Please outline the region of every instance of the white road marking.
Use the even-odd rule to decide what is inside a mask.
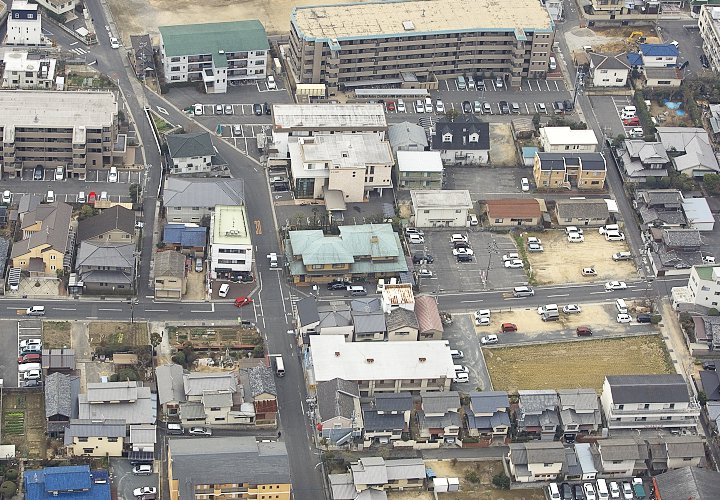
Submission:
[[[548,298],[561,297],[565,297],[571,295],[569,294],[557,294],[553,295],[549,295],[547,296]]]
[[[146,309],[145,312],[168,312],[168,310],[164,309]],[[208,311],[203,311],[206,312]]]
[[[98,311],[122,311],[122,309],[118,308],[99,308]]]
[[[74,311],[77,309],[75,308],[67,308],[55,307],[52,309],[56,310],[69,311]]]

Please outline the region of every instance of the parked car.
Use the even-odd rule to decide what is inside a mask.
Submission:
[[[527,178],[522,178],[521,181],[521,190],[524,192],[528,192],[530,189],[529,179]]]
[[[256,103],[253,106],[253,111],[255,115],[260,116],[263,114],[262,104]]]
[[[2,195],[2,203],[5,204],[10,204],[11,202],[11,193],[9,190],[5,190]]]
[[[454,248],[452,251],[453,256],[466,255],[470,256],[474,255],[473,249],[464,247],[459,247],[461,248]]]
[[[554,114],[562,114],[565,112],[564,105],[562,101],[554,101],[552,107],[553,105],[553,110]]]
[[[705,361],[707,362],[703,362],[703,369],[709,371],[716,371],[716,363],[713,361]]]
[[[462,109],[464,113],[469,114],[473,111],[470,101],[467,101],[467,100],[462,102]]]
[[[438,99],[435,106],[436,108],[436,112],[439,113],[445,113],[445,108],[444,104],[442,100]]]
[[[497,344],[498,342],[498,336],[493,334],[489,334],[491,335],[483,336],[480,341],[482,345]]]
[[[153,495],[157,494],[157,489],[154,487],[148,486],[144,486],[139,488],[135,488],[133,491],[133,495],[136,497],[140,497],[144,495]]]
[[[503,88],[504,86],[504,81],[502,77],[501,76],[497,76],[495,80],[495,84],[496,88]]]
[[[518,328],[516,324],[512,323],[503,323],[501,326],[501,332],[504,333],[513,332],[517,332]]]
[[[528,251],[531,252],[543,252],[545,248],[541,245],[537,243],[528,243]]]
[[[44,168],[39,165],[34,168],[33,177],[34,180],[43,180],[44,176]]]
[[[351,286],[351,282],[343,280],[335,280],[327,284],[327,289],[330,290],[344,290],[348,287],[346,286]]]
[[[483,114],[493,114],[491,105],[487,102],[484,102],[482,106]]]
[[[710,65],[709,60],[705,54],[701,54],[700,57],[700,61],[703,68],[708,69],[710,68]]]
[[[465,235],[457,233],[451,235],[450,241],[451,243],[460,242],[468,242],[468,237]]]
[[[18,364],[36,363],[40,363],[41,361],[41,354],[37,353],[29,353],[31,354],[26,354],[18,357]]]
[[[193,109],[194,115],[198,116],[202,116],[203,114],[203,105],[201,104],[195,104],[193,107]]]
[[[586,267],[581,270],[582,276],[596,276],[597,274],[596,270],[592,267]]]
[[[582,312],[582,309],[580,305],[576,304],[568,304],[563,307],[563,312],[566,314],[578,314]]]
[[[406,106],[403,100],[402,99],[398,99],[396,109],[397,107],[397,112],[400,112],[405,113],[406,111]]]
[[[423,100],[417,99],[414,104],[415,112],[418,113],[423,113],[425,112],[425,108]]]
[[[515,260],[520,258],[518,253],[508,253],[510,254],[505,254],[502,256],[502,260],[505,261]]]
[[[227,115],[233,115],[234,113],[233,105],[227,104],[225,105],[224,106],[224,114]]]
[[[208,428],[204,427],[191,427],[188,432],[190,435],[201,436],[211,436],[212,434],[212,430]]]
[[[476,318],[484,317],[488,317],[488,319],[491,315],[491,311],[488,309],[483,309],[479,310],[476,310],[474,314]]]
[[[396,105],[394,101],[390,100],[385,103],[386,111],[389,112],[395,112],[396,110]]]
[[[618,252],[614,254],[613,253],[612,258],[615,262],[616,261],[630,260],[632,258],[632,254],[629,252]]]
[[[430,254],[425,254],[421,252],[416,252],[413,256],[413,263],[416,264],[420,264],[424,261],[428,263],[428,264],[432,264],[434,261],[434,257]]]
[[[114,37],[110,37],[110,45],[112,49],[119,49],[120,47],[120,43],[118,39]]]
[[[223,115],[223,105],[219,104],[217,104],[214,109],[215,109],[215,114],[218,115]]]
[[[606,291],[610,291],[627,289],[627,285],[625,282],[619,281],[610,281],[604,284],[604,286]]]
[[[423,236],[422,235],[414,234],[410,234],[409,233],[408,238],[409,243],[416,244],[423,244],[425,241]]]
[[[546,105],[543,103],[539,103],[538,102],[537,107],[539,113],[547,114],[547,112]]]
[[[462,241],[458,241],[458,242],[453,243],[453,248],[456,249],[463,248],[467,248],[467,249],[471,248],[470,244],[467,242]]]
[[[579,336],[592,336],[592,331],[590,327],[586,326],[580,326],[576,328],[576,335]]]
[[[477,216],[474,214],[469,214],[468,217],[468,221],[471,227],[472,226],[477,226],[479,223]]]
[[[587,500],[596,500],[596,495],[594,487],[592,483],[584,483],[583,486],[585,496]]]
[[[451,355],[452,359],[460,359],[464,358],[464,354],[463,351],[454,349],[451,349]]]
[[[277,88],[276,82],[275,81],[274,76],[270,75],[267,78],[267,84],[268,90],[276,90]]]
[[[458,383],[465,383],[469,382],[469,376],[468,372],[456,372],[454,377],[453,382]]]
[[[25,339],[21,341],[20,341],[19,345],[20,349],[24,349],[29,346],[33,345],[38,346],[42,346],[42,342],[41,339],[35,338],[31,338],[33,339]]]
[[[652,316],[649,314],[643,313],[637,315],[636,320],[639,323],[651,323],[652,321]]]
[[[65,167],[59,166],[55,168],[55,180],[64,180],[65,175],[64,168]]]
[[[473,112],[477,114],[481,114],[482,112],[482,103],[479,101],[477,100],[473,102]]]
[[[568,242],[573,243],[585,242],[584,241],[584,236],[580,233],[568,233],[567,238]]]
[[[420,269],[417,274],[420,277],[430,278],[433,277],[433,272],[427,269]]]
[[[33,369],[35,370],[30,370],[24,373],[23,375],[23,379],[27,381],[28,380],[39,380],[41,377],[41,370],[37,369]]]
[[[264,114],[267,115],[271,115],[271,108],[267,102],[266,101],[263,105]]]
[[[511,109],[512,113],[516,114],[520,114],[520,107],[518,103],[517,102],[513,102],[512,104],[511,102]]]
[[[153,473],[153,466],[150,464],[141,464],[139,465],[135,465],[132,470],[133,475],[152,475]]]
[[[405,230],[405,234],[407,235],[416,234],[422,236],[424,235],[424,232],[421,230],[416,228],[410,227],[406,227]]]
[[[628,314],[619,313],[616,318],[617,323],[624,324],[630,323],[632,320],[631,316]]]
[[[499,102],[499,105],[501,114],[510,114],[510,108],[508,102],[503,100]]]
[[[523,268],[524,266],[523,261],[519,259],[515,259],[511,260],[505,261],[504,265],[506,268],[510,268],[514,269],[519,268]]]
[[[473,260],[473,256],[472,255],[464,254],[460,254],[456,256],[457,260],[457,262],[461,263],[464,262],[470,262]]]
[[[622,488],[623,498],[626,500],[633,500],[634,496],[632,487],[630,483],[628,482],[622,482]]]
[[[622,119],[624,127],[625,126],[638,126],[640,125],[640,121],[638,117],[633,117],[629,118]]]
[[[491,322],[490,318],[488,317],[476,317],[475,320],[475,325],[478,326],[489,326]]]

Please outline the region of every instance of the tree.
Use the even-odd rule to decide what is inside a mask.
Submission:
[[[704,174],[703,180],[705,187],[709,194],[715,195],[720,194],[720,174]]]
[[[539,113],[536,112],[533,116],[532,121],[534,128],[537,129],[539,128],[541,118]]]
[[[173,362],[182,366],[186,366],[186,357],[184,352],[183,351],[179,351],[174,355],[171,358]]]
[[[15,483],[11,481],[4,481],[0,487],[0,493],[5,497],[10,497],[14,496],[17,491],[17,487]]]
[[[80,208],[79,214],[78,216],[79,220],[83,220],[87,218],[91,217],[97,214],[99,212],[91,206],[86,204]]]
[[[140,199],[141,190],[141,186],[136,183],[134,183],[129,185],[129,195],[133,204],[138,204]]]
[[[698,394],[698,402],[699,402],[701,406],[705,406],[707,402],[708,398],[706,393],[703,391],[699,391]]]
[[[18,473],[17,469],[15,469],[11,468],[6,471],[4,475],[6,480],[15,481],[18,477]]]
[[[500,473],[493,476],[492,481],[493,485],[497,487],[497,488],[509,490],[510,488],[510,479],[505,473]]]
[[[157,347],[162,341],[162,335],[157,332],[152,332],[150,338],[150,343],[153,348]]]
[[[447,109],[445,114],[448,119],[448,120],[452,121],[457,118],[460,114],[458,110],[454,109],[449,109],[448,111]]]

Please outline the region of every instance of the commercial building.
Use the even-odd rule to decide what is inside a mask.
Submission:
[[[6,52],[3,60],[4,68],[2,83],[2,88],[36,89],[40,88],[49,89],[53,86],[55,78],[56,59],[49,58],[34,54],[30,55],[25,51]]]
[[[3,158],[3,173],[13,177],[21,177],[23,168],[34,168],[39,165],[47,168],[66,167],[66,175],[84,180],[87,168],[108,168],[114,159],[124,159],[125,152],[124,135],[117,136],[118,103],[115,94],[110,92],[0,91],[0,133],[2,137],[0,148]]]
[[[226,93],[228,85],[236,85],[242,82],[265,78],[268,59],[269,45],[264,27],[258,20],[246,20],[242,21],[170,26],[160,26],[160,48],[166,82],[170,84],[186,82],[202,82],[207,93]]]
[[[15,0],[10,8],[10,12],[7,19],[7,37],[5,41],[5,45],[24,46],[37,46],[46,45],[47,41],[42,33],[41,18],[37,4],[32,4],[24,0]]]
[[[412,190],[410,193],[415,220],[413,224],[417,227],[429,228],[434,227],[466,227],[468,223],[468,212],[474,207],[468,190]]]
[[[542,127],[539,131],[540,136],[539,140],[544,152],[553,152],[557,153],[572,152],[593,152],[597,151],[598,145],[597,137],[592,129],[580,130],[574,130],[569,127]]]
[[[440,152],[436,151],[402,151],[397,151],[397,164],[395,177],[398,189],[431,189],[438,190],[442,189],[443,179],[443,165]]]
[[[210,232],[210,272],[212,279],[225,278],[230,278],[243,273],[250,272],[252,268],[252,244],[249,230],[246,210],[244,206],[223,206],[215,206],[215,212],[211,215]]]
[[[702,50],[707,57],[712,70],[716,72],[720,71],[720,6],[705,5],[701,7],[698,23],[702,40]]]
[[[576,188],[580,190],[600,190],[604,188],[605,179],[607,171],[606,162],[602,153],[556,153],[538,152],[535,157],[533,172],[535,183],[538,189],[569,189]]]
[[[474,73],[491,74],[505,79],[508,85],[519,86],[522,78],[543,78],[546,74],[554,36],[554,24],[544,7],[536,0],[520,0],[504,4],[501,10],[493,0],[464,1],[460,0],[431,0],[427,1],[398,1],[300,7],[293,8],[291,20],[289,67],[297,82],[326,84],[330,93],[355,87],[384,86],[390,85],[407,88],[429,88],[437,85],[436,78],[451,78]]]

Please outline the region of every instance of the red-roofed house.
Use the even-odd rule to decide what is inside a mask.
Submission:
[[[441,340],[443,335],[443,326],[437,304],[434,298],[428,295],[420,295],[415,297],[415,314],[417,318],[418,326],[418,340]]]
[[[486,211],[489,225],[493,227],[532,226],[540,226],[542,214],[539,202],[535,199],[529,198],[527,199],[504,199],[488,200],[486,203]]]

